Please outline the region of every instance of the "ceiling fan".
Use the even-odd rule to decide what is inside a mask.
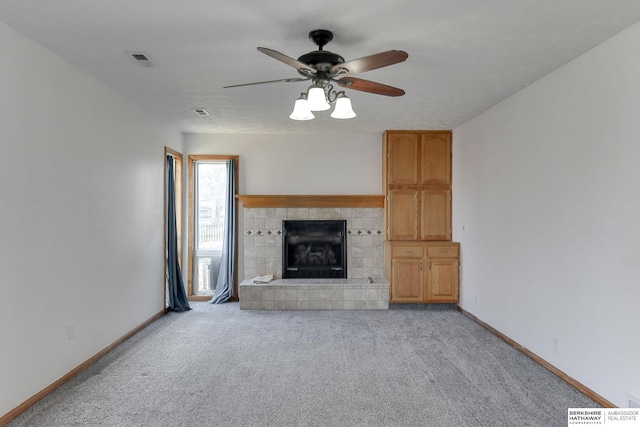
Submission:
[[[343,100],[342,104],[348,103],[349,112],[338,114],[335,110],[331,117],[340,118],[348,118],[355,117],[355,113],[351,110],[350,101],[343,91],[339,92],[333,91],[332,81],[342,87],[375,94],[395,97],[405,95],[404,90],[394,87],[371,81],[350,76],[405,61],[409,57],[406,52],[399,50],[391,50],[345,62],[343,56],[322,49],[333,39],[333,33],[328,30],[320,29],[309,32],[309,39],[318,46],[318,50],[304,54],[297,59],[288,56],[274,50],[263,47],[256,48],[261,52],[290,66],[294,67],[302,77],[273,80],[227,86],[223,88],[229,88],[279,82],[298,82],[311,80],[312,84],[307,94],[303,93],[296,103],[296,109],[301,100],[312,111],[322,111],[330,108],[329,103],[336,103],[336,111]],[[294,117],[296,110],[290,117],[297,120],[307,120],[314,117],[309,113],[305,113],[299,118]],[[351,117],[337,117],[342,114]]]

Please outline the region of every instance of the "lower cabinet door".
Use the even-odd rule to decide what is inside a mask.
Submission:
[[[459,264],[458,258],[433,258],[429,260],[428,284],[427,289],[426,302],[454,303],[458,302]]]
[[[391,262],[391,270],[392,274],[391,281],[391,302],[424,302],[424,280],[423,267],[424,263],[422,259],[414,258],[394,258]]]

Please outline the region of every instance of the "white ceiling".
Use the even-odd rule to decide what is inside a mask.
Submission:
[[[359,0],[342,1],[281,0],[0,0],[0,20],[55,52],[138,104],[141,109],[185,132],[282,133],[381,132],[385,129],[452,129],[640,20],[640,0]],[[297,122],[287,118],[299,93],[305,91],[309,82],[279,83],[226,89],[222,86],[299,76],[296,70],[255,50],[261,45],[295,58],[317,48],[308,38],[309,30],[328,29],[334,32],[334,40],[324,48],[349,60],[396,48],[409,53],[408,61],[355,76],[405,89],[406,96],[394,98],[346,89],[358,116],[351,120],[332,120],[327,112],[320,112],[312,122]],[[128,51],[146,51],[156,66],[152,68],[141,67],[126,55]],[[198,117],[191,108],[206,108],[212,116]]]

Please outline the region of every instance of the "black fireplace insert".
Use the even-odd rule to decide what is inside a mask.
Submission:
[[[347,278],[346,220],[283,220],[283,278]]]

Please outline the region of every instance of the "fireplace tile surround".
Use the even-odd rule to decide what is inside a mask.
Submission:
[[[383,275],[384,262],[384,212],[382,208],[315,208],[311,207],[249,208],[243,208],[244,279],[239,286],[240,308],[264,310],[279,309],[388,309],[388,298],[389,286]],[[282,279],[282,255],[283,249],[282,220],[330,220],[347,220],[347,279]],[[273,274],[275,280],[267,284],[255,284],[251,282],[252,277]],[[373,279],[371,284],[368,278]]]
[[[243,242],[244,246],[244,278],[248,279],[261,275],[273,274],[275,278],[282,279],[282,220],[319,220],[342,219],[347,220],[347,277],[352,279],[383,278],[384,259],[383,208],[244,208]]]

